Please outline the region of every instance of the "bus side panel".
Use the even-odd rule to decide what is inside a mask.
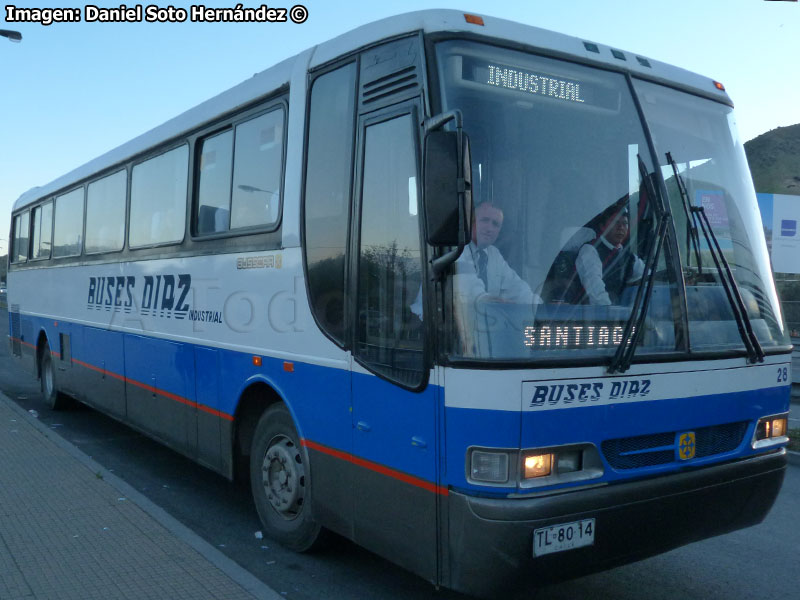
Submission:
[[[28,365],[32,373],[38,374],[36,360],[36,340],[34,336],[34,327],[32,317],[20,313],[19,318],[19,334],[21,358],[24,365]]]
[[[308,454],[312,476],[314,500],[314,519],[327,528],[352,540],[354,536],[353,501],[353,484],[356,466],[346,460],[333,456],[328,452],[322,451],[309,447]]]
[[[72,354],[73,342],[80,344],[81,328],[71,323],[65,323],[40,317],[31,317],[37,342],[43,336],[50,351],[52,360],[55,367],[58,386],[60,390],[76,394],[81,390],[80,371],[76,372],[73,368],[74,364]],[[36,346],[33,346],[31,359],[33,372],[38,374],[37,355]]]
[[[195,361],[195,377],[198,407],[214,407],[209,410],[196,410],[197,420],[197,460],[204,465],[221,472],[225,472],[222,458],[223,454],[221,444],[221,427],[222,417],[212,413],[219,405],[220,391],[220,366],[219,351],[212,348],[194,347]]]
[[[354,453],[358,457],[355,486],[355,541],[431,581],[436,579],[437,537],[437,495],[444,492],[438,485],[436,419],[440,395],[435,385],[430,384],[421,392],[410,392],[374,375],[361,373],[359,368],[354,368],[353,383]]]
[[[190,428],[196,427],[196,405],[194,401],[194,353],[189,346],[164,340],[136,335],[124,334],[127,407],[128,420],[168,444],[192,456],[196,454],[191,442],[197,438],[195,434],[190,435]]]
[[[81,384],[74,386],[83,392],[81,395],[87,403],[97,407],[119,418],[124,418],[126,413],[123,334],[91,327],[83,327],[83,346],[80,359],[76,360],[80,368],[73,373],[80,373]],[[69,334],[61,331],[61,336],[67,336],[71,341],[80,337],[80,332]],[[65,348],[61,348],[62,359],[64,358]],[[61,365],[67,361],[63,360],[56,363]]]

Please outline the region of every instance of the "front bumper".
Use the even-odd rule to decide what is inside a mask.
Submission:
[[[780,490],[787,464],[786,451],[782,449],[770,454],[650,479],[586,489],[543,497],[514,499],[487,499],[451,492],[449,498],[448,566],[444,570],[444,586],[482,597],[505,597],[547,583],[579,576],[642,559],[696,541],[760,523],[765,518]],[[596,518],[594,545],[533,558],[533,531],[538,528],[585,519]]]

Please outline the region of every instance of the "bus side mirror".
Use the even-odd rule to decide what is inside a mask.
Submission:
[[[428,132],[425,139],[424,160],[424,182],[423,186],[427,242],[434,247],[455,246],[462,246],[468,243],[471,223],[471,198],[469,181],[470,171],[469,146],[466,136],[462,135],[464,148],[458,149],[459,133],[450,131],[435,130]],[[458,170],[461,162],[462,171]]]

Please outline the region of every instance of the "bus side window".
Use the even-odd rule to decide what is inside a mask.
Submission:
[[[227,130],[209,136],[199,141],[199,182],[197,187],[195,220],[192,231],[197,235],[205,235],[232,232],[237,229],[274,228],[279,220],[283,169],[285,111],[278,105],[265,113],[239,123]]]
[[[339,344],[345,344],[344,313],[345,281],[345,260],[348,237],[354,122],[355,82],[355,62],[319,76],[314,82],[311,93],[304,202],[304,245],[309,293],[312,311],[321,329]]]
[[[236,126],[234,148],[233,183],[230,207],[231,229],[239,228],[272,226],[277,222],[280,208],[283,158],[283,146],[284,110],[279,108]]]
[[[233,156],[233,131],[229,130],[201,140],[200,161],[199,169],[200,171],[197,200],[198,208],[197,216],[196,233],[201,235],[225,232],[229,229],[228,219],[222,217],[227,215],[229,211]]]
[[[56,198],[52,257],[60,257],[77,256],[81,254],[81,250],[83,231],[84,199],[84,188],[81,187]]]
[[[412,209],[416,195],[416,170],[413,119],[407,114],[366,127],[361,210],[361,229],[359,255],[357,333],[356,355],[374,370],[408,387],[416,387],[422,383],[424,374],[423,339],[419,334],[420,318],[409,309],[419,294],[422,278],[421,246],[417,211]]]
[[[127,170],[123,169],[113,174],[88,184],[87,197],[86,234],[85,249],[87,254],[122,250],[124,243],[124,234],[127,182]]]
[[[133,248],[172,242],[181,242],[184,236],[188,169],[188,146],[183,145],[134,166],[132,173],[130,211],[129,246]]]
[[[52,223],[53,211],[53,202],[49,201],[33,209],[31,259],[45,259],[50,257],[51,251]]]

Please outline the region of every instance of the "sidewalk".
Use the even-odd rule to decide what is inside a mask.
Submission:
[[[170,599],[278,600],[280,596],[163,511],[127,484],[100,466],[0,393],[0,597],[4,600],[59,600]]]

